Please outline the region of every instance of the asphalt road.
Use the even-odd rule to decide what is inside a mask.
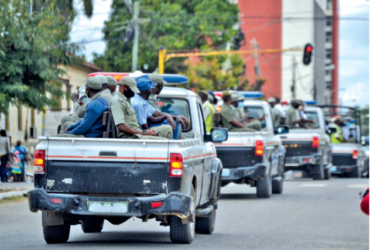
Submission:
[[[329,181],[313,181],[305,180],[286,181],[283,195],[273,195],[270,199],[256,199],[255,194],[255,189],[242,185],[230,185],[222,189],[222,196],[217,213],[216,231],[211,235],[197,235],[191,246],[187,245],[175,245],[170,242],[168,227],[160,227],[158,222],[152,220],[144,224],[137,218],[115,227],[106,221],[102,234],[84,234],[79,226],[72,226],[69,243],[58,245],[48,245],[43,241],[41,222],[41,213],[30,213],[26,202],[0,206],[0,249],[28,249],[66,249],[70,250],[77,249],[188,249],[256,249],[316,249],[369,249],[369,217],[362,213],[359,207],[359,198],[358,194],[369,182],[365,179],[333,179]]]

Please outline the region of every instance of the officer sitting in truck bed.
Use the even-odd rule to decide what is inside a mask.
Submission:
[[[139,89],[138,89],[134,78],[126,76],[120,79],[118,83],[119,87],[118,93],[114,95],[110,105],[117,132],[118,137],[125,138],[129,138],[136,139],[134,138],[151,139],[173,139],[173,134],[171,126],[167,125],[159,126],[149,130],[143,131],[140,126],[137,119],[136,113],[130,103],[130,98],[132,98],[135,93],[140,93]]]
[[[252,128],[248,127],[249,128],[246,127],[241,123],[237,120],[234,113],[230,107],[232,101],[232,97],[230,92],[224,90],[222,98],[224,102],[222,106],[221,114],[223,127],[228,129],[231,132],[253,132],[261,129],[261,125],[258,126],[257,123],[251,123]]]

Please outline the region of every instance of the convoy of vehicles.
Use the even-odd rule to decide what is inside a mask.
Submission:
[[[330,137],[326,134],[324,114],[320,108],[312,106],[308,106],[304,109],[308,119],[314,122],[306,124],[306,128],[298,127],[300,128],[291,128],[288,134],[280,136],[286,151],[285,171],[293,170],[294,171],[299,170],[303,177],[311,177],[315,180],[330,179],[331,175],[332,151],[332,147],[330,143]]]
[[[116,226],[133,217],[141,218],[144,222],[154,218],[164,226],[169,226],[171,241],[177,243],[191,243],[194,237],[194,232],[208,234],[213,232],[215,224],[217,204],[220,194],[222,163],[217,157],[213,142],[220,142],[227,139],[227,129],[215,128],[207,135],[203,118],[201,100],[195,93],[184,89],[165,87],[159,97],[162,109],[166,108],[169,113],[185,115],[191,121],[191,128],[183,134],[184,140],[160,140],[105,138],[45,137],[41,137],[35,153],[35,189],[28,191],[29,207],[32,212],[42,211],[42,222],[45,242],[50,243],[62,243],[68,241],[71,225],[81,224],[82,230],[87,233],[94,232],[101,232],[105,219]],[[109,115],[106,136],[114,126]],[[172,78],[164,76],[165,80],[170,82]]]
[[[265,118],[262,122],[262,127],[261,131],[251,132],[229,132],[229,137],[227,141],[216,144],[217,154],[223,164],[222,181],[222,185],[226,185],[230,182],[249,185],[256,188],[257,197],[262,198],[267,198],[271,196],[271,192],[279,194],[283,192],[284,170],[284,165],[285,151],[282,145],[281,139],[274,134],[281,132],[287,132],[287,128],[278,130],[274,128],[273,120],[270,106],[265,101],[251,100],[244,100],[244,109],[250,118],[262,118],[265,114]]]
[[[247,184],[256,188],[257,198],[268,198],[273,193],[279,194],[283,193],[284,172],[290,170],[299,170],[316,180],[330,179],[331,174],[348,174],[355,176],[368,173],[364,167],[367,157],[359,142],[332,145],[326,128],[324,114],[321,108],[310,106],[305,108],[306,117],[314,122],[306,128],[274,127],[272,111],[268,103],[263,101],[246,99],[244,103],[244,112],[248,114],[249,118],[260,119],[262,127],[261,131],[249,132],[234,132],[218,127],[213,128],[207,135],[201,100],[194,92],[184,89],[166,86],[156,100],[162,111],[174,115],[182,115],[188,118],[191,124],[190,130],[181,132],[183,139],[177,140],[121,139],[116,137],[114,122],[110,112],[106,112],[103,120],[106,130],[103,138],[54,137],[46,136],[39,138],[40,142],[36,149],[34,164],[34,189],[28,192],[29,207],[32,213],[41,210],[44,239],[48,243],[63,243],[68,241],[71,226],[80,224],[84,233],[98,233],[102,231],[105,219],[116,226],[135,216],[145,222],[150,219],[156,219],[163,226],[170,226],[170,240],[175,243],[192,243],[195,233],[210,234],[214,231],[218,201],[220,197],[221,187],[230,183]],[[178,75],[163,75],[164,80],[175,85],[186,82],[188,78]],[[89,76],[98,74],[111,75],[118,79],[131,73],[94,73]],[[362,138],[358,131],[355,138]]]

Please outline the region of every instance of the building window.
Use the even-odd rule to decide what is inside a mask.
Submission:
[[[22,131],[22,122],[23,114],[22,110],[23,111],[22,107],[21,102],[18,102],[18,131]]]
[[[35,127],[35,111],[32,107],[31,112],[31,126],[34,127]]]
[[[331,71],[330,70],[326,70],[325,73],[326,75],[330,75],[331,73]]]
[[[331,50],[326,50],[326,57],[327,59],[331,59],[332,57],[332,50],[330,49]]]
[[[332,10],[332,0],[327,0],[327,10],[330,10],[328,11]]]
[[[326,82],[326,88],[330,90],[331,90],[332,85],[331,81],[327,81],[329,82]]]
[[[10,122],[9,115],[5,115],[5,130],[8,131],[10,130]]]
[[[332,26],[332,20],[330,16],[328,19],[327,17],[326,24],[329,28],[330,27]]]
[[[326,35],[326,42],[332,42],[332,32],[327,32]]]
[[[70,106],[71,100],[70,101],[71,93],[71,89],[72,85],[71,87],[70,83],[68,79],[61,79],[62,81],[66,86],[66,98],[67,106],[67,110],[70,110]]]

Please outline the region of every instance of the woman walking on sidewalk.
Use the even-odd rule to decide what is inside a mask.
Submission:
[[[6,132],[5,130],[1,130],[0,133],[0,151],[1,165],[0,169],[1,175],[1,182],[5,182],[6,170],[6,164],[8,160],[9,155],[11,151],[10,148],[10,144],[9,139],[6,134]]]
[[[25,163],[26,157],[28,153],[27,149],[23,146],[20,144],[22,144],[21,140],[18,140],[16,143],[16,147],[15,145],[13,152],[15,158],[16,156],[19,160],[21,164],[22,172],[21,177],[21,181],[25,181],[26,167]]]

